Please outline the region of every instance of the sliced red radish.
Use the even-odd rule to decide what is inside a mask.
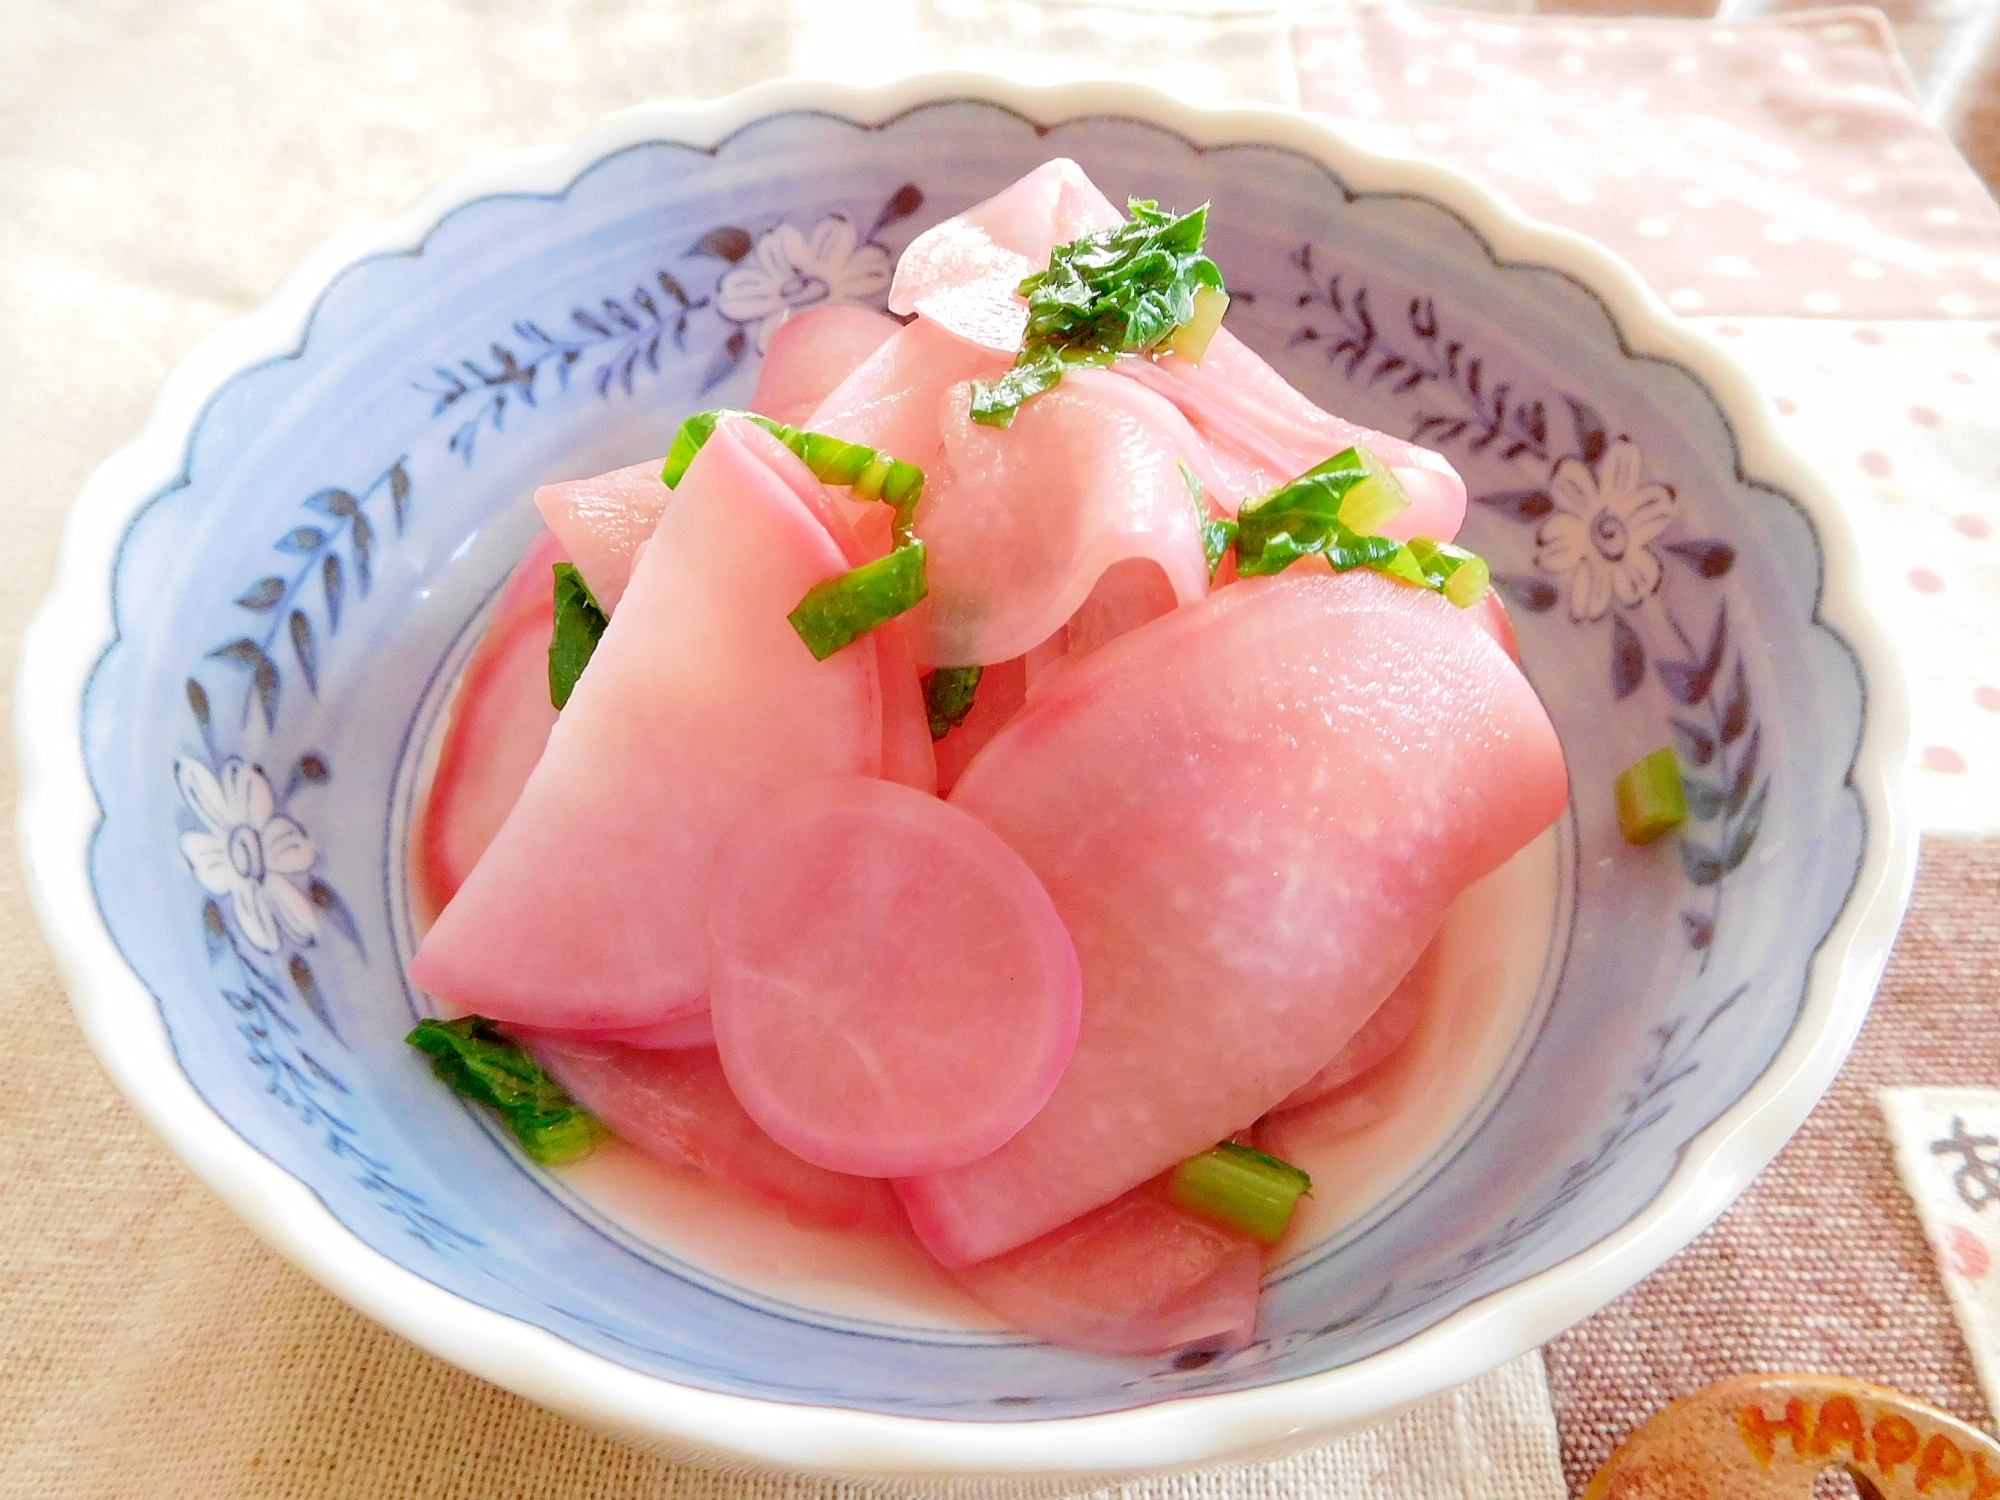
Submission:
[[[1318,1148],[1340,1138],[1371,1127],[1390,1117],[1400,1087],[1393,1068],[1384,1068],[1350,1081],[1301,1107],[1276,1111],[1258,1123],[1251,1135],[1256,1148],[1287,1161],[1309,1161]]]
[[[1031,697],[1062,661],[1067,651],[1067,622],[1023,655],[1026,693]]]
[[[1078,1046],[1050,1103],[1008,1144],[976,1163],[900,1185],[914,1227],[931,1253],[948,1266],[989,1258],[1043,1234],[1253,1123],[1341,1049],[1408,969],[1458,891],[1501,863],[1562,813],[1567,781],[1559,744],[1535,693],[1475,620],[1439,596],[1362,571],[1340,575],[1299,571],[1244,581],[1132,631],[1049,680],[964,773],[950,801],[995,829],[1041,878],[1076,945],[1088,997]]]
[[[947,794],[972,759],[1025,702],[1027,686],[1025,660],[1019,657],[984,668],[977,687],[973,707],[965,719],[934,745],[938,794]]]
[[[1450,541],[1462,524],[1466,502],[1464,481],[1440,454],[1403,439],[1353,423],[1320,409],[1225,328],[1217,332],[1199,365],[1175,355],[1121,362],[1117,369],[1173,402],[1222,457],[1261,472],[1263,481],[1252,494],[1276,486],[1350,446],[1367,446],[1393,469],[1412,501],[1410,508],[1382,528],[1385,534],[1403,540],[1419,535]],[[1233,510],[1236,502],[1225,485],[1217,496]],[[1249,476],[1241,473],[1230,482],[1241,486]]]
[[[791,426],[802,426],[829,393],[886,340],[901,329],[901,321],[871,309],[847,305],[823,305],[796,314],[779,327],[768,342],[750,409]]]
[[[1274,1107],[1281,1111],[1301,1108],[1327,1096],[1375,1068],[1397,1051],[1410,1038],[1435,996],[1439,966],[1439,947],[1434,940],[1385,1000],[1337,1054],[1307,1081]]]
[[[1180,602],[1165,572],[1149,558],[1128,558],[1112,565],[1101,576],[1066,626],[1064,659],[1075,662],[1122,635],[1170,611]]]
[[[458,687],[415,838],[416,879],[420,903],[427,916],[434,916],[454,895],[501,826],[540,757],[557,716],[549,695],[548,653],[553,624],[553,565],[568,560],[561,543],[545,528],[537,536],[510,577]]]
[[[707,1005],[703,1004],[648,1026],[577,1031],[540,1030],[516,1025],[511,1029],[521,1037],[543,1037],[556,1042],[602,1042],[640,1049],[676,1050],[694,1048],[714,1048],[715,1042],[712,1020]]]
[[[1118,225],[1123,217],[1073,161],[1056,157],[997,194],[918,236],[900,256],[888,301],[892,312],[919,313],[961,340],[1010,357],[1020,347],[1028,310],[1015,290],[1024,276],[1047,269],[1052,248],[1089,232]]]
[[[535,502],[547,525],[559,538],[600,606],[607,612],[615,610],[631,577],[634,559],[643,543],[653,534],[672,494],[661,478],[663,460],[653,459],[589,478],[546,485],[536,491]]]
[[[926,489],[915,526],[929,549],[929,597],[908,615],[920,664],[958,666],[1007,660],[1043,642],[1082,606],[1103,573],[1126,558],[1155,563],[1180,601],[1202,598],[1209,584],[1198,513],[1178,460],[1195,440],[1174,407],[1134,383],[1097,370],[1079,370],[1023,407],[1006,430],[972,421],[967,387],[956,387],[945,400],[944,429],[948,465]]]
[[[909,641],[906,623],[894,618],[875,629],[884,713],[881,777],[935,796],[940,788],[937,748],[931,737],[925,693]]]
[[[846,778],[808,781],[771,799],[736,826],[716,863],[709,911],[715,945],[711,1005],[721,1058],[739,1100],[765,1130],[800,1157],[833,1170],[878,1177],[927,1172],[976,1160],[1012,1137],[1049,1098],[1074,1044],[1082,997],[1074,950],[1037,879],[991,830],[936,798],[881,780]]]
[[[936,768],[922,688],[903,619],[891,619],[871,633],[876,646],[884,716],[881,774],[886,778],[933,794],[936,790]],[[751,423],[739,423],[735,429],[747,447],[793,490],[827,529],[850,567],[862,565],[873,555],[848,519],[848,512],[861,508],[851,501],[843,505],[842,492],[819,481],[799,457],[769,433]],[[885,537],[889,507],[877,501],[860,513],[879,521]]]
[[[1150,1184],[1001,1256],[962,1268],[952,1274],[971,1295],[1014,1327],[1064,1347],[1108,1355],[1149,1355],[1195,1346],[1222,1351],[1246,1345],[1254,1335],[1262,1268],[1260,1249],[1251,1239],[1173,1207]]]
[[[800,781],[832,774],[875,775],[880,768],[882,712],[874,643],[867,638],[816,662],[786,618],[810,587],[847,567],[826,529],[749,449],[733,421],[721,423],[690,468],[510,817],[421,945],[412,979],[452,1007],[555,1030],[651,1026],[698,1003],[708,992],[710,875],[720,839],[746,812]]]
[[[820,522],[850,568],[868,561],[871,555],[849,519],[849,507],[867,502],[844,501],[841,492],[820,482],[801,458],[775,436],[753,422],[731,418],[725,423],[745,449],[791,490],[805,508]],[[868,505],[870,511],[886,512],[890,508],[877,502]]]
[[[1489,588],[1485,596],[1473,606],[1471,611],[1496,642],[1518,666],[1521,659],[1517,636],[1510,614],[1497,589]]]
[[[690,1170],[775,1203],[796,1223],[831,1228],[894,1223],[895,1210],[886,1184],[831,1172],[798,1159],[766,1135],[743,1110],[731,1090],[713,1049],[646,1051],[604,1042],[567,1041],[543,1036],[523,1036],[528,1050],[573,1096],[621,1138],[667,1165]]]
[[[942,402],[952,387],[973,379],[996,380],[1009,366],[1008,358],[966,345],[924,318],[918,318],[885,342],[828,395],[808,420],[810,429],[875,448],[927,470],[936,463],[942,448]]]

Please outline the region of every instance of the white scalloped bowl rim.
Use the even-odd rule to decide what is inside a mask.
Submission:
[[[469,166],[395,216],[338,233],[306,258],[262,307],[205,337],[170,373],[140,434],[93,471],[67,519],[52,588],[25,636],[15,711],[23,774],[19,826],[31,895],[85,1033],[114,1082],[175,1153],[267,1241],[346,1302],[438,1356],[538,1403],[644,1444],[695,1449],[784,1469],[890,1477],[1117,1475],[1281,1450],[1362,1425],[1487,1372],[1558,1335],[1658,1268],[1716,1218],[1789,1139],[1829,1085],[1858,1033],[1910,896],[1918,849],[1903,790],[1910,754],[1907,691],[1899,656],[1864,598],[1857,544],[1839,505],[1812,467],[1780,438],[1766,398],[1715,340],[1678,320],[1625,262],[1586,237],[1527,217],[1470,176],[1432,160],[1367,151],[1305,115],[1273,107],[1197,108],[1140,84],[1091,80],[1037,88],[985,74],[946,71],[861,89],[810,79],[778,79],[711,102],[638,105],[564,144],[504,152]],[[666,139],[709,149],[766,115],[817,109],[873,126],[940,98],[990,101],[1040,122],[1111,113],[1161,126],[1203,146],[1253,141],[1292,148],[1325,165],[1352,189],[1409,191],[1444,205],[1473,228],[1497,263],[1525,262],[1565,271],[1597,295],[1629,352],[1660,357],[1690,370],[1730,416],[1740,472],[1788,491],[1813,522],[1824,563],[1815,616],[1853,648],[1868,688],[1865,721],[1850,779],[1865,812],[1866,841],[1850,895],[1812,960],[1799,1017],[1776,1058],[1743,1097],[1684,1147],[1665,1187],[1625,1225],[1559,1265],[1486,1296],[1402,1343],[1342,1367],[1242,1391],[1172,1399],[1100,1415],[1010,1422],[964,1422],[786,1403],[707,1391],[638,1372],[441,1289],[364,1244],[314,1194],[222,1121],[177,1065],[154,997],[119,952],[90,892],[86,854],[100,815],[76,730],[87,679],[115,637],[109,584],[114,558],[135,512],[183,474],[196,419],[212,395],[244,369],[300,350],[319,300],[345,270],[366,258],[415,248],[451,211],[492,194],[563,192],[596,161],[625,146]]]

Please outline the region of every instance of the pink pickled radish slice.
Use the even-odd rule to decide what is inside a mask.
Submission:
[[[553,533],[543,529],[530,546],[504,588],[486,632],[469,661],[455,698],[415,841],[418,886],[427,914],[433,914],[450,900],[497,833],[539,759],[557,715],[549,696],[548,651],[553,624],[553,565],[568,559]]]
[[[931,737],[925,694],[909,641],[905,621],[895,618],[875,628],[884,717],[881,768],[881,777],[932,795],[937,794],[939,772],[936,748]]]
[[[1365,445],[1391,467],[1411,498],[1411,507],[1382,528],[1385,534],[1403,540],[1419,535],[1450,541],[1462,524],[1466,501],[1464,482],[1442,455],[1401,438],[1369,429],[1323,411],[1289,384],[1269,365],[1225,328],[1217,332],[1199,365],[1172,354],[1153,361],[1123,360],[1117,369],[1171,400],[1219,453],[1234,449],[1234,463],[1248,462],[1263,473],[1260,492],[1294,477],[1347,447]],[[1217,495],[1232,511],[1243,496],[1225,491]]]
[[[1182,603],[1205,596],[1208,582],[1198,514],[1178,463],[1188,426],[1171,406],[1135,384],[1102,371],[1080,369],[1022,408],[1011,427],[1001,430],[971,421],[964,387],[950,393],[944,427],[949,466],[926,488],[915,526],[929,549],[929,598],[909,614],[920,664],[973,665],[1019,656],[1046,639],[1079,609],[1107,569],[1128,558],[1154,562]]]
[[[902,325],[898,320],[868,308],[837,304],[810,308],[791,317],[770,337],[750,409],[780,422],[801,427],[830,392]]]
[[[1412,1035],[1435,994],[1438,974],[1439,947],[1434,940],[1396,987],[1333,1059],[1275,1107],[1278,1111],[1296,1109],[1315,1102],[1369,1072],[1397,1051]]]
[[[510,1029],[520,1037],[536,1036],[562,1042],[603,1042],[644,1049],[713,1048],[715,1041],[711,1016],[706,1003],[647,1026],[576,1031],[542,1030],[516,1025]]]
[[[1122,216],[1073,161],[1059,157],[1043,164],[998,194],[925,232],[909,245],[899,260],[889,296],[889,309],[900,314],[917,313],[969,343],[1009,356],[1019,349],[1028,311],[1015,289],[1025,276],[1048,268],[1052,247],[1122,221]]]
[[[731,417],[722,423],[754,458],[763,463],[799,500],[823,526],[849,568],[868,561],[870,555],[859,538],[836,491],[817,479],[803,461],[775,436],[753,422]],[[871,508],[885,512],[890,508],[877,502]]]
[[[1028,651],[1023,657],[1026,692],[1031,696],[1063,660],[1067,647],[1067,622],[1047,638]]]
[[[1260,1250],[1254,1241],[1165,1203],[1156,1187],[1148,1185],[1001,1256],[961,1268],[953,1276],[977,1300],[1018,1329],[1067,1348],[1108,1355],[1158,1354],[1192,1346],[1223,1350],[1245,1346],[1254,1335],[1262,1269]]]
[[[1285,1161],[1310,1161],[1315,1150],[1335,1140],[1369,1128],[1389,1118],[1394,1109],[1400,1084],[1395,1068],[1381,1068],[1346,1083],[1301,1107],[1276,1111],[1257,1124],[1250,1137],[1256,1148]]]
[[[1051,674],[1064,664],[1081,659],[1121,635],[1177,607],[1178,602],[1164,572],[1149,559],[1129,558],[1114,564],[1099,577],[1090,594],[1065,625],[1024,656],[1026,691],[1036,693]]]
[[[1019,657],[984,668],[978,684],[973,706],[965,720],[934,745],[938,794],[947,794],[973,758],[1025,702],[1027,685],[1024,659]]]
[[[873,448],[926,470],[927,485],[938,481],[943,451],[943,426],[946,403],[955,387],[972,378],[995,379],[1007,368],[1007,359],[964,343],[920,317],[886,341],[821,403],[804,425],[809,429]],[[883,555],[891,547],[889,506],[843,497],[842,506],[871,556]]]
[[[924,699],[904,620],[892,619],[871,632],[876,645],[884,714],[881,774],[887,779],[935,793],[936,771]],[[730,423],[747,448],[783,480],[824,525],[850,568],[867,562],[870,554],[846,516],[854,505],[843,505],[835,488],[822,484],[798,456],[771,434],[751,423]],[[876,501],[870,508],[887,518],[889,507]]]
[[[558,1029],[650,1026],[698,1003],[709,991],[708,892],[716,848],[728,828],[775,793],[812,777],[879,771],[883,719],[874,643],[867,638],[816,662],[786,618],[809,587],[847,567],[826,529],[745,445],[736,422],[724,422],[693,462],[514,809],[419,949],[411,978],[448,1004],[500,1020]]]
[[[1474,605],[1470,611],[1512,661],[1518,665],[1521,659],[1518,641],[1511,617],[1497,589],[1490,588],[1485,596]]]
[[[842,777],[805,782],[758,808],[732,832],[716,864],[710,911],[715,953],[711,1005],[721,1058],[736,1094],[753,1119],[791,1152],[830,1169],[875,1177],[930,1171],[975,1160],[1005,1142],[1038,1110],[1054,1088],[1074,1043],[1081,1001],[1075,951],[1035,877],[990,830],[934,797],[884,781]]]
[[[841,1229],[895,1222],[886,1184],[827,1171],[797,1158],[765,1134],[737,1103],[713,1049],[641,1050],[611,1043],[564,1040],[546,1036],[524,1036],[524,1046],[570,1094],[621,1138],[665,1164],[691,1170],[779,1205],[794,1223]]]
[[[1019,1134],[981,1161],[898,1185],[920,1240],[947,1266],[989,1258],[1045,1233],[1252,1124],[1342,1048],[1412,965],[1451,899],[1534,837],[1563,811],[1568,786],[1560,746],[1535,693],[1475,620],[1439,596],[1362,570],[1341,575],[1297,569],[1273,578],[1248,579],[1140,627],[1052,677],[960,777],[950,801],[992,827],[1038,874],[1076,944],[1087,996],[1079,1043],[1050,1102]]]
[[[1133,558],[1118,562],[1101,574],[1089,595],[1066,626],[1064,660],[1074,662],[1136,628],[1170,611],[1180,602],[1164,571],[1149,559]]]
[[[1008,358],[968,346],[920,317],[887,340],[826,397],[808,420],[809,429],[869,446],[928,470],[936,462],[942,447],[943,399],[953,387],[974,379],[997,379],[1009,366]]]
[[[558,537],[600,606],[608,613],[615,610],[628,584],[638,549],[653,534],[672,494],[660,477],[664,460],[653,459],[589,478],[542,486],[535,492],[535,503],[551,531]]]

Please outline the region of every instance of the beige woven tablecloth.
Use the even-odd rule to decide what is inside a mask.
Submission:
[[[1041,73],[1135,72],[1198,100],[1299,101],[1290,7],[1244,1],[748,0],[734,6],[682,0],[0,0],[0,452],[8,481],[0,521],[0,651],[8,662],[48,577],[61,516],[92,464],[135,431],[167,366],[203,333],[253,305],[328,232],[394,210],[463,163],[492,150],[562,138],[619,106],[659,96],[710,96],[800,66],[857,76],[923,64],[1042,65]],[[625,1450],[439,1363],[338,1305],[264,1248],[147,1135],[102,1077],[80,1041],[9,860],[0,862],[0,1027],[15,1063],[0,1099],[0,1497],[41,1500],[464,1497],[486,1500],[839,1493],[839,1487],[723,1486]],[[1953,937],[2000,919],[2000,843],[1931,845],[1918,916],[1858,1065],[1764,1186],[1676,1266],[1550,1351],[1573,1480],[1641,1413],[1693,1383],[1763,1360],[1830,1365],[1887,1378],[1976,1416],[1962,1355],[1859,1092],[1867,1082],[1994,1082],[1994,951]],[[1534,1356],[1407,1419],[1285,1466],[1187,1476],[1132,1492],[1199,1500],[1304,1496],[1406,1500],[1543,1500],[1561,1490],[1541,1365]],[[15,782],[11,743],[0,751],[0,809],[11,822]]]
[[[9,330],[0,368],[0,453],[6,456],[0,659],[13,661],[24,622],[46,584],[61,516],[91,466],[134,432],[167,366],[204,332],[256,304],[315,243],[342,226],[393,211],[464,163],[495,150],[565,138],[616,108],[656,97],[710,97],[804,65],[866,81],[896,68],[1062,57],[1070,72],[1139,71],[1197,98],[1294,99],[1288,24],[1276,5],[1197,5],[1180,16],[1121,5],[665,0],[341,0],[0,0],[0,302]],[[103,1079],[70,1019],[11,860],[0,860],[0,1018],[19,1083],[0,1091],[0,1496],[8,1500],[432,1500],[608,1500],[631,1496],[831,1497],[847,1487],[724,1482],[633,1453],[432,1359],[329,1298],[264,1247],[152,1140]],[[1562,1487],[1542,1367],[1533,1355],[1396,1423],[1279,1466],[1192,1475],[1132,1492],[1200,1500],[1321,1495],[1367,1500],[1550,1500]],[[11,824],[15,781],[11,742],[0,753],[0,810]]]

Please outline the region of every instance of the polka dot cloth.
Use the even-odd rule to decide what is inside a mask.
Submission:
[[[1834,320],[1736,319],[1699,321],[1747,367],[1773,401],[1786,436],[1819,465],[1843,502],[1856,531],[1871,597],[1901,649],[1911,683],[1917,814],[1925,830],[2000,834],[2000,327],[1942,320],[1856,324]]]
[[[1296,29],[1301,102],[1377,149],[1428,154],[1468,169],[1536,215],[1584,232],[1626,255],[1675,310],[1688,315],[2000,319],[2000,208],[1937,127],[1926,122],[1883,16],[1871,9],[1818,10],[1727,25],[1681,19],[1490,15],[1395,6],[1317,10]]]

